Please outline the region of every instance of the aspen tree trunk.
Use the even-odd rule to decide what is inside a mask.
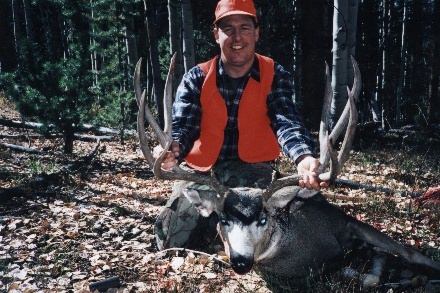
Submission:
[[[293,63],[294,91],[295,104],[298,104],[299,97],[302,97],[301,76],[302,78],[302,55],[303,57],[302,48],[302,39],[300,36],[300,24],[302,17],[302,9],[301,0],[294,0],[293,3],[294,10],[293,43],[294,59]]]
[[[193,34],[194,34],[193,27],[193,20],[191,2],[190,0],[182,0],[182,12],[183,34],[183,49],[184,71],[187,72],[195,65],[194,41]]]
[[[21,46],[22,32],[21,25],[20,8],[18,4],[19,1],[13,0],[11,0],[11,8],[13,23],[13,30],[15,47],[15,51],[17,58],[17,67],[20,67],[20,56]]]
[[[94,4],[93,0],[90,0],[90,9],[91,17],[90,24],[91,28],[90,45],[91,49],[90,58],[92,73],[92,74],[94,78],[93,84],[96,88],[98,85],[98,77],[97,56],[96,48],[95,31],[95,26],[94,21],[95,23],[95,17]],[[99,93],[97,97],[98,99],[98,103],[100,99],[100,97]]]
[[[182,22],[182,17],[181,8],[179,0],[168,0],[169,29],[170,43],[170,55],[176,54],[176,66],[174,76],[175,80],[180,81],[182,77],[183,73],[182,54],[182,36],[181,32],[182,28],[181,24]],[[178,82],[173,83],[173,96],[177,88]]]
[[[408,19],[407,14],[407,1],[405,0],[403,1],[402,24],[401,42],[400,59],[400,65],[399,82],[397,90],[396,98],[395,123],[399,126],[401,125],[403,120],[402,113],[402,103],[404,99],[405,90],[406,86],[405,81],[406,83],[407,65],[407,45],[406,28]]]
[[[387,87],[388,87],[387,77],[388,73],[389,54],[388,52],[389,48],[390,30],[390,19],[391,13],[390,8],[390,4],[389,0],[383,0],[381,5],[382,9],[382,24],[381,43],[382,41],[381,50],[381,54],[382,60],[381,62],[382,66],[379,77],[380,79],[377,101],[381,108],[381,114],[380,119],[382,128],[385,129],[390,126],[386,123],[386,119],[388,112],[386,108],[386,104],[384,101],[388,100],[389,98]]]
[[[406,79],[407,90],[405,105],[403,109],[403,116],[406,122],[413,123],[423,126],[427,126],[427,108],[425,108],[425,97],[427,97],[426,90],[428,88],[429,80],[429,75],[427,72],[427,67],[424,63],[425,56],[423,46],[423,32],[425,29],[423,26],[424,14],[422,1],[411,1],[409,4],[411,14],[409,18],[409,23],[407,32],[408,44],[408,63]]]
[[[139,58],[138,54],[136,37],[134,31],[134,25],[133,20],[132,18],[129,22],[129,26],[126,27],[124,32],[126,49],[127,55],[127,64],[133,67],[136,63]]]
[[[116,27],[118,31],[117,48],[118,55],[119,71],[123,73],[120,78],[119,83],[119,90],[120,114],[120,141],[122,145],[125,143],[124,139],[125,135],[124,135],[127,125],[127,103],[125,94],[128,88],[127,83],[130,75],[129,71],[130,55],[128,45],[128,30],[126,24],[126,19],[128,14],[126,10],[127,6],[120,3],[116,1],[115,4],[116,9],[115,10],[116,13],[115,18],[117,21]]]
[[[159,56],[157,45],[156,32],[157,31],[156,26],[153,20],[154,11],[152,6],[151,0],[144,0],[144,6],[146,18],[146,25],[148,38],[149,42],[148,44],[150,56],[151,67],[151,71],[153,82],[153,89],[154,97],[158,113],[158,117],[159,123],[162,127],[164,125],[163,108],[163,96],[162,92],[163,88],[163,83],[161,79],[160,72],[160,68],[158,56]]]
[[[24,18],[25,22],[26,34],[28,40],[31,44],[34,42],[35,38],[34,38],[32,18],[31,14],[31,9],[29,5],[29,0],[22,0],[23,5],[24,9]]]
[[[333,18],[333,45],[332,50],[333,54],[332,77],[333,97],[331,108],[331,112],[332,128],[341,114],[347,100],[347,67],[348,55],[347,40],[348,40],[346,28],[348,22],[344,19],[348,14],[348,0],[336,0],[334,3],[335,6]]]

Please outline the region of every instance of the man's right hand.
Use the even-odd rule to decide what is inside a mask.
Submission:
[[[177,165],[178,160],[177,160],[180,154],[180,150],[179,143],[175,141],[173,141],[171,145],[170,149],[165,156],[164,160],[163,160],[161,165],[161,169],[168,171],[172,169],[173,167]],[[153,156],[156,160],[157,159],[163,151],[163,150],[162,146],[158,145],[153,150]]]

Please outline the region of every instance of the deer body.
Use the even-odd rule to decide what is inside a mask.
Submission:
[[[218,230],[234,271],[240,274],[248,273],[253,267],[264,275],[290,279],[303,279],[309,276],[311,272],[319,273],[323,269],[333,269],[342,268],[342,260],[347,252],[368,248],[373,252],[378,254],[387,254],[399,257],[411,265],[417,265],[434,272],[440,276],[440,263],[434,261],[412,248],[403,245],[372,227],[346,214],[342,210],[328,202],[320,192],[312,191],[293,186],[285,187],[275,192],[267,202],[263,201],[263,189],[242,187],[238,188],[232,188],[227,192],[225,201],[221,210],[211,208],[217,200],[213,193],[200,192],[188,186],[184,193],[187,198],[198,207],[201,214],[206,216],[215,210],[219,216]],[[368,287],[378,283],[384,263],[380,267],[373,269],[380,273],[369,274],[369,278],[365,278],[364,285]],[[210,211],[204,208],[210,206]]]
[[[296,199],[289,203],[288,207],[278,214],[273,217],[274,223],[271,228],[279,231],[274,232],[275,235],[280,235],[279,244],[266,254],[259,255],[256,259],[256,265],[260,271],[285,277],[289,277],[300,278],[308,275],[311,269],[317,272],[325,264],[343,255],[345,249],[341,243],[342,237],[344,233],[347,217],[324,200],[319,193],[314,197],[300,202]],[[268,231],[268,235],[272,235],[272,231]],[[266,244],[270,247],[270,239]]]

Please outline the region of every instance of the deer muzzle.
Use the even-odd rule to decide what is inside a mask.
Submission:
[[[235,273],[243,275],[251,271],[254,262],[252,257],[245,256],[231,252],[230,256],[230,260],[231,266]]]

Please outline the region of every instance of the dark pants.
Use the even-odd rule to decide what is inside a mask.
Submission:
[[[182,193],[183,187],[189,183],[181,181],[174,183],[173,190],[171,197],[157,218],[155,225],[155,235],[158,248],[161,250],[171,247],[197,248],[204,247],[212,243],[216,234],[217,215],[214,213],[207,218],[200,216],[195,208],[185,197]],[[271,182],[273,170],[270,163],[263,163],[251,164],[238,161],[226,161],[217,164],[213,169],[218,180],[227,187],[236,187],[240,186],[264,188]],[[181,166],[191,172],[195,171],[185,166]],[[215,190],[209,189],[209,192],[215,193]]]

